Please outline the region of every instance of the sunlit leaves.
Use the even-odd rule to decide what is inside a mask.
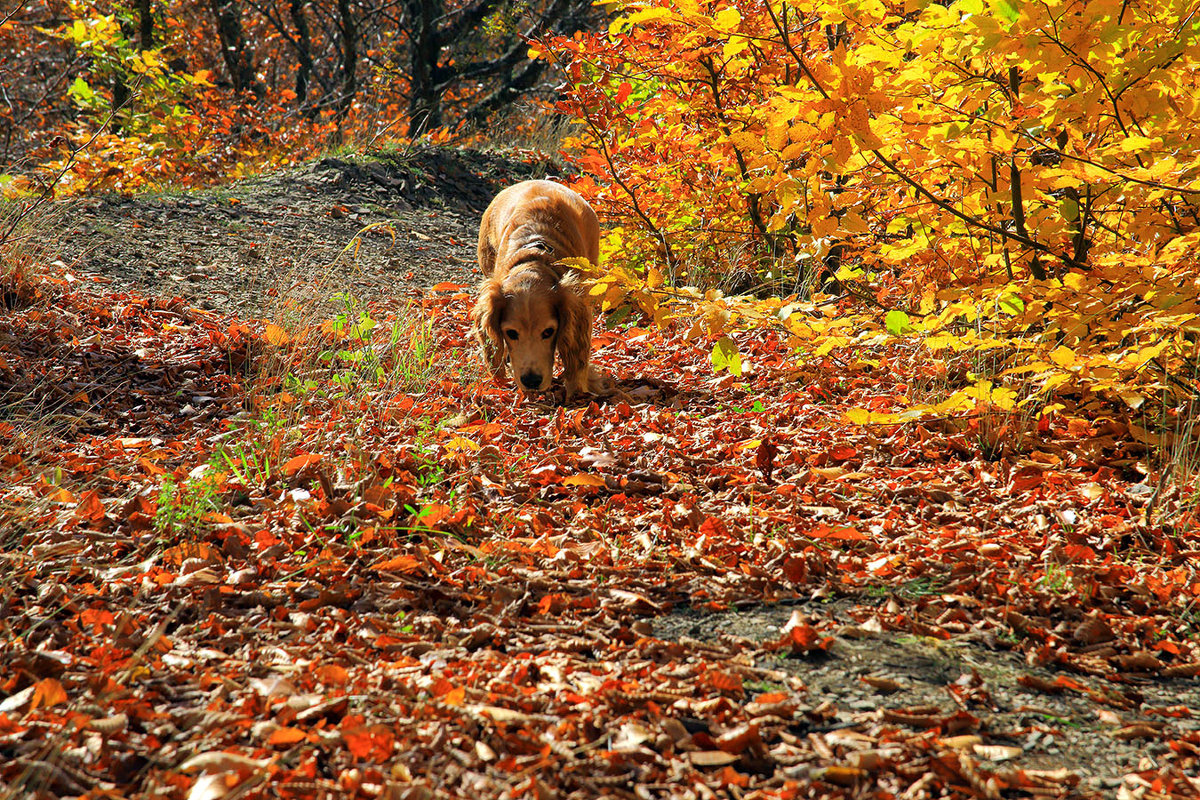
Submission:
[[[727,371],[736,376],[740,376],[742,372],[742,360],[736,344],[730,337],[723,337],[714,344],[711,355],[711,359],[714,369],[721,371]]]
[[[910,336],[898,299],[935,289],[938,305],[923,307],[919,327],[930,352],[988,352],[988,359],[1036,365],[1022,391],[1040,393],[1075,384],[1121,395],[1154,364],[1176,373],[1186,361],[1185,347],[1164,332],[1187,327],[1199,293],[1192,221],[1172,209],[1189,206],[1187,188],[1197,173],[1195,55],[1169,33],[1177,8],[1115,9],[1074,1],[1061,8],[972,0],[914,8],[885,3],[790,3],[770,15],[761,5],[725,0],[712,6],[632,6],[619,38],[574,41],[570,51],[589,65],[566,105],[610,141],[583,136],[580,164],[596,177],[584,189],[623,229],[622,245],[604,250],[607,268],[625,273],[604,292],[606,305],[632,301],[659,322],[687,314],[664,306],[689,302],[684,291],[651,296],[637,286],[653,264],[668,284],[705,283],[738,268],[801,277],[819,274],[836,252],[836,280],[886,300],[880,314],[864,314],[856,326]],[[694,293],[696,333],[717,337],[760,324],[749,303],[719,323],[705,305],[726,301]],[[609,106],[623,97],[631,62],[657,89],[632,115]],[[806,335],[806,354],[820,357],[871,338],[837,333]],[[826,27],[780,31],[782,11],[818,17]],[[1033,275],[1045,275],[1050,284],[1023,285]],[[729,359],[718,353],[713,366],[722,370]],[[715,52],[729,63],[713,71]]]
[[[884,324],[887,330],[894,336],[901,336],[910,332],[913,328],[909,317],[906,313],[896,310],[891,310],[885,316]]]

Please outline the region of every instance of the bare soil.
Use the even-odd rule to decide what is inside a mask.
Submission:
[[[84,198],[63,204],[60,258],[69,269],[98,274],[119,287],[156,295],[179,296],[195,307],[243,318],[270,318],[288,296],[311,298],[316,284],[319,297],[345,291],[361,300],[390,300],[440,282],[472,283],[476,279],[475,248],[479,217],[492,196],[506,184],[522,179],[557,176],[561,168],[551,159],[527,152],[499,153],[444,149],[426,149],[368,157],[326,158],[303,167],[254,178],[212,190]]]
[[[837,719],[850,727],[869,719],[900,720],[900,715],[942,721],[963,710],[980,720],[979,734],[986,744],[1020,748],[1020,753],[1003,764],[1027,770],[1066,771],[1080,777],[1079,791],[1105,797],[1122,785],[1123,776],[1146,767],[1142,762],[1167,755],[1167,744],[1123,737],[1139,722],[1155,728],[1168,720],[1181,731],[1200,730],[1200,720],[1168,718],[1169,709],[1200,704],[1200,687],[1194,679],[1157,679],[1121,686],[1072,672],[1068,679],[1084,689],[1038,690],[1054,684],[1060,673],[1026,663],[1001,642],[967,635],[946,640],[887,631],[875,631],[858,623],[847,612],[856,604],[842,601],[752,607],[724,612],[682,608],[652,621],[654,636],[673,641],[702,643],[748,641],[758,645],[778,640],[792,616],[798,613],[811,623],[834,623],[828,648],[799,658],[785,650],[766,656],[755,665],[802,679],[815,705],[829,702],[837,707]],[[984,758],[982,763],[991,770],[1003,766]],[[894,595],[881,602],[903,600]]]

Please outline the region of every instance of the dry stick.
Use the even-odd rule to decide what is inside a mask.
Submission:
[[[916,180],[903,171],[893,162],[875,148],[869,151],[874,155],[894,174],[935,205],[971,226],[1018,242],[1035,251],[1044,253],[1075,269],[1086,270],[1086,266],[1078,262],[1074,258],[1057,252],[1049,246],[1023,235],[1009,231],[963,213],[935,195]],[[803,58],[785,37],[785,47],[818,92],[827,100],[831,97],[808,67]],[[769,2],[766,7],[779,32],[779,23]]]
[[[1015,146],[1010,156],[1010,188],[1013,223],[1019,236],[1029,238],[1025,220],[1021,182],[1021,173],[1017,163],[1017,150]],[[1012,93],[1013,104],[1019,102],[1019,92],[1020,76],[1017,67],[1009,67],[1009,88]],[[1029,269],[1036,280],[1043,280],[1047,279],[1047,274],[1036,254],[1030,260]]]

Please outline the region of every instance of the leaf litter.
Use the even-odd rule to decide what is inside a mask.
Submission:
[[[738,343],[748,374],[713,376],[708,343],[634,326],[596,332],[595,362],[620,380],[630,399],[565,406],[480,380],[466,321],[471,289],[451,284],[423,292],[387,347],[320,324],[281,333],[86,280],[47,278],[42,299],[0,320],[4,404],[0,618],[0,780],[8,796],[315,797],[1090,797],[1185,797],[1197,793],[1195,548],[1187,532],[1146,522],[1144,479],[1134,468],[1141,448],[1122,422],[1056,418],[1007,451],[988,448],[971,426],[854,427],[843,421],[847,407],[884,409],[904,392],[911,360],[900,344],[873,354],[879,366],[848,369],[841,355],[796,367],[768,333]],[[426,329],[435,345],[416,364],[402,345]],[[382,331],[397,303],[369,306]],[[370,349],[383,372],[359,369]]]

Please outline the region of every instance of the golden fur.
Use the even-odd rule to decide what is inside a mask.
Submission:
[[[526,392],[543,391],[550,388],[556,351],[563,362],[566,396],[568,400],[584,392],[604,389],[604,379],[589,368],[592,314],[577,282],[578,275],[560,263],[561,259],[584,257],[595,263],[599,254],[599,224],[593,209],[575,192],[551,181],[531,180],[506,188],[497,195],[484,213],[479,234],[478,261],[484,277],[473,313],[476,334],[495,378],[502,377],[507,361],[519,386]]]

